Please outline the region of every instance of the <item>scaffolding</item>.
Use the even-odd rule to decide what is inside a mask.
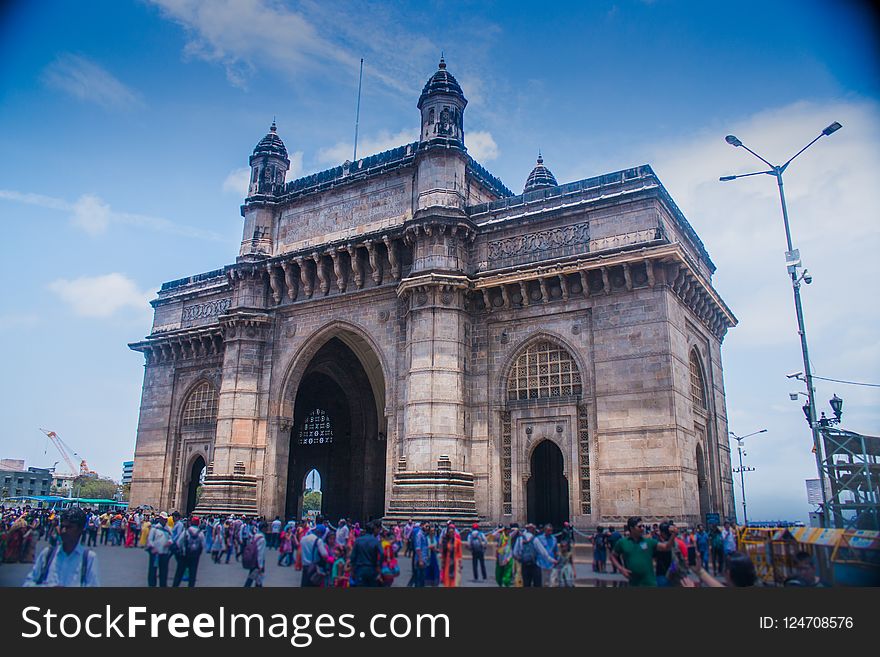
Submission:
[[[824,425],[820,430],[823,437],[824,447],[823,471],[829,485],[828,515],[834,527],[841,529],[868,530],[880,531],[880,438],[856,433]]]

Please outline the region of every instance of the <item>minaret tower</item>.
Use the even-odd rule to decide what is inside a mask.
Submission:
[[[240,256],[265,255],[272,255],[272,237],[276,210],[275,203],[276,197],[283,195],[286,174],[290,166],[287,149],[278,134],[274,119],[268,132],[258,143],[249,159],[251,171],[247,198],[242,209],[242,215],[245,219]]]

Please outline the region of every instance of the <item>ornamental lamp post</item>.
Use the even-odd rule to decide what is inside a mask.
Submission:
[[[774,176],[777,181],[782,211],[787,247],[785,255],[787,270],[791,279],[804,368],[804,373],[808,400],[804,407],[804,411],[811,429],[817,469],[820,481],[823,479],[822,457],[819,426],[816,413],[815,391],[810,363],[800,291],[801,282],[808,284],[812,283],[812,278],[806,269],[799,273],[802,266],[799,251],[793,248],[788,213],[783,186],[783,174],[793,160],[824,136],[829,136],[841,128],[841,124],[835,121],[822,130],[820,134],[781,165],[774,165],[751,149],[734,135],[727,135],[724,140],[733,147],[744,149],[768,166],[768,170],[719,177],[720,181],[731,181],[741,178],[764,174]],[[826,490],[822,486],[822,505],[823,525],[827,527],[829,518],[828,514]]]
[[[741,484],[743,515],[743,526],[748,527],[746,500],[744,482],[744,473],[754,471],[754,467],[744,467],[743,462],[743,456],[747,456],[743,450],[743,441],[747,438],[759,434],[768,432],[766,428],[761,430],[753,432],[744,436],[738,436],[732,431],[729,432],[730,436],[734,438],[738,442],[739,464],[739,468],[732,468],[733,472],[740,474]]]

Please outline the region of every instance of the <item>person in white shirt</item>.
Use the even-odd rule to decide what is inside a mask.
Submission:
[[[344,518],[339,520],[338,527],[336,531],[336,544],[342,546],[347,557],[348,551],[348,542],[350,534],[350,529],[347,524],[347,522]]]
[[[149,555],[148,578],[148,586],[153,587],[167,587],[168,571],[168,565],[171,557],[172,537],[171,532],[167,527],[168,514],[162,511],[151,527],[148,535],[146,549]],[[157,570],[158,572],[158,583],[157,580]]]
[[[277,549],[279,548],[279,541],[281,529],[283,524],[279,516],[276,516],[275,520],[271,522],[271,530],[270,539],[267,543],[267,547]]]
[[[61,540],[59,544],[44,548],[35,562],[32,570],[24,582],[24,587],[100,587],[98,575],[97,558],[95,552],[80,544],[80,540],[86,525],[86,515],[81,509],[74,507],[64,511],[61,515],[59,534]]]

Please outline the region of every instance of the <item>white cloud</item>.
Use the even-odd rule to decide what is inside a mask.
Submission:
[[[78,315],[83,317],[106,318],[125,308],[132,308],[145,313],[150,311],[149,301],[154,295],[156,291],[138,289],[136,283],[121,273],[111,273],[104,275],[89,277],[85,276],[71,280],[65,279],[57,279],[49,284],[48,288],[70,307]]]
[[[228,174],[223,183],[222,188],[224,192],[233,193],[241,197],[246,197],[249,185],[251,169],[248,167],[242,167],[233,170]]]
[[[224,65],[228,80],[236,86],[244,87],[257,62],[283,68],[291,72],[314,69],[317,61],[324,62],[331,61],[356,66],[358,62],[357,58],[318,35],[314,26],[302,15],[282,5],[255,0],[151,0],[165,15],[186,28],[190,35],[185,51],[188,55]]]
[[[74,203],[43,195],[0,189],[0,199],[2,199],[69,213],[70,222],[75,227],[94,237],[106,233],[112,224],[121,224],[147,228],[151,230],[193,238],[215,241],[228,241],[221,235],[212,231],[180,224],[158,217],[115,211],[101,198],[93,194],[82,194]]]
[[[377,136],[359,139],[358,149],[359,159],[417,141],[418,135],[416,131],[409,129],[405,129],[393,134],[388,131],[381,131]],[[335,166],[342,164],[345,160],[351,160],[353,153],[353,142],[340,142],[333,146],[321,149],[317,154],[317,158],[320,163]]]
[[[468,151],[473,158],[482,163],[496,159],[499,155],[499,149],[491,133],[487,131],[473,131],[465,133],[465,141]]]
[[[82,196],[74,203],[73,210],[72,223],[92,236],[105,233],[111,221],[110,206],[97,196],[88,194]]]
[[[138,105],[140,101],[138,94],[129,88],[110,73],[96,63],[82,56],[65,53],[55,59],[46,69],[43,74],[43,80],[48,86],[62,91],[80,100],[92,102],[108,109],[122,109]]]

